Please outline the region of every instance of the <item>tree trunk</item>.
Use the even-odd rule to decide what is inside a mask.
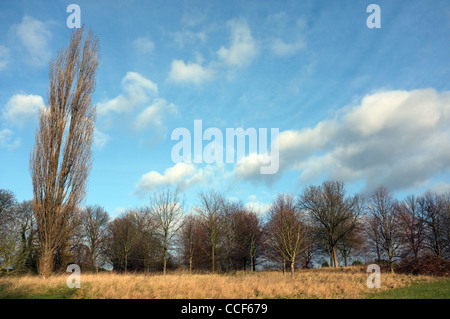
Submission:
[[[54,255],[52,250],[47,248],[43,247],[39,259],[38,264],[39,274],[45,278],[50,276],[51,275],[53,271],[54,261]]]
[[[164,248],[163,264],[163,275],[166,275],[167,258],[167,250],[168,249]]]
[[[128,259],[128,254],[125,254],[125,266],[124,264],[125,271],[125,275],[127,273],[127,269]]]
[[[332,250],[333,255],[334,267],[337,268],[338,266],[337,256],[336,252],[336,248],[334,246]]]
[[[211,257],[212,261],[212,271],[214,274],[215,270],[215,248],[213,245],[212,247]]]
[[[389,252],[389,261],[390,269],[391,273],[394,273],[393,258],[393,256],[391,252]]]
[[[378,243],[378,241],[376,241],[376,245],[377,261],[380,262],[381,262],[381,258],[380,249]]]
[[[295,258],[293,257],[291,261],[291,276],[292,280],[294,278],[295,262]]]
[[[189,258],[189,273],[192,274],[192,267],[193,261],[192,254]]]

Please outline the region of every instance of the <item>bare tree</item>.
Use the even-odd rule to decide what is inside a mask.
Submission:
[[[442,235],[444,248],[443,251],[444,255],[443,253],[444,258],[448,260],[450,257],[450,192],[445,193],[447,194],[442,195],[443,200],[442,211]]]
[[[114,269],[121,270],[127,273],[129,260],[131,254],[135,248],[135,244],[138,239],[138,233],[135,221],[135,216],[137,212],[131,210],[126,212],[121,216],[110,222],[108,226],[109,240],[109,251],[110,259]]]
[[[18,203],[13,192],[5,189],[0,189],[0,225],[2,224],[1,223],[14,206]]]
[[[445,234],[444,225],[444,214],[446,206],[444,195],[439,195],[428,190],[422,197],[418,198],[418,202],[425,225],[425,230],[426,244],[427,248],[440,258],[443,258],[444,244],[443,235]]]
[[[399,218],[397,207],[398,204],[384,187],[380,187],[374,191],[370,199],[367,207],[369,215],[373,221],[373,227],[375,227],[379,237],[378,240],[381,247],[387,255],[391,272],[394,272],[394,258],[396,257],[401,246],[401,236]]]
[[[194,261],[194,257],[195,253],[198,248],[198,243],[199,239],[198,233],[198,229],[200,226],[200,221],[198,215],[188,214],[184,219],[183,224],[180,230],[180,242],[181,254],[186,263],[188,264],[189,272],[192,273]]]
[[[12,268],[16,271],[24,271],[33,269],[33,255],[35,251],[34,246],[35,232],[33,216],[31,208],[31,201],[24,201],[20,203],[17,202],[13,193],[6,190],[0,190],[0,270],[6,270],[7,274]]]
[[[234,269],[236,270],[241,269],[245,270],[248,265],[251,271],[255,271],[256,261],[261,241],[261,235],[262,231],[260,221],[258,217],[254,212],[247,210],[241,202],[227,202],[224,211],[224,220],[225,243],[227,254],[227,267],[228,271]]]
[[[88,206],[82,210],[81,216],[82,236],[86,245],[89,257],[89,267],[96,270],[98,273],[98,261],[100,254],[105,250],[105,244],[107,228],[109,220],[109,216],[103,207],[97,206]]]
[[[345,236],[342,239],[337,245],[337,248],[341,255],[344,262],[344,266],[348,266],[348,259],[355,251],[359,251],[364,243],[364,235],[363,233],[364,227],[360,220],[357,220],[355,227]]]
[[[199,196],[200,202],[200,206],[196,207],[196,210],[204,220],[205,222],[208,244],[209,248],[207,252],[209,256],[211,263],[211,271],[214,272],[216,271],[216,265],[218,249],[220,240],[222,236],[222,226],[223,204],[224,200],[222,195],[216,191],[212,190],[207,193],[201,193]]]
[[[161,192],[153,194],[150,200],[149,212],[156,225],[156,232],[162,243],[163,255],[163,273],[166,274],[167,262],[169,251],[172,247],[174,237],[182,225],[183,204],[180,203],[177,192],[173,192],[168,189]]]
[[[359,197],[356,195],[352,197],[345,197],[345,191],[343,182],[333,181],[326,181],[320,186],[311,186],[304,191],[299,197],[298,202],[299,207],[309,214],[312,220],[321,232],[326,236],[326,240],[330,257],[330,265],[334,263],[334,267],[338,266],[337,256],[336,252],[338,243],[342,241],[348,234],[352,232],[356,225],[357,219],[360,213]]]
[[[425,246],[425,224],[420,207],[414,195],[410,195],[397,206],[399,220],[400,224],[401,240],[403,244],[403,257],[407,258],[411,256],[415,262],[417,262],[421,253]]]
[[[30,168],[33,185],[33,209],[38,229],[40,242],[39,273],[44,276],[51,275],[53,268],[55,251],[67,239],[67,224],[71,213],[84,197],[86,184],[91,164],[91,147],[93,136],[95,113],[95,107],[91,105],[91,97],[95,88],[95,79],[97,67],[99,63],[98,48],[98,39],[89,31],[83,41],[83,27],[73,32],[71,38],[69,46],[60,52],[56,58],[51,62],[49,76],[50,82],[47,100],[48,106],[40,110],[40,116],[39,127],[36,133],[35,144],[30,157]]]
[[[269,256],[273,259],[283,263],[283,270],[287,261],[290,265],[291,278],[294,277],[295,264],[300,256],[300,254],[306,247],[306,228],[302,220],[302,213],[295,204],[294,198],[290,195],[280,194],[272,205],[268,217],[269,219],[266,225],[266,239],[265,244],[268,249]]]

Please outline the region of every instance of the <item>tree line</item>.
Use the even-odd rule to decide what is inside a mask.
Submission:
[[[188,208],[178,193],[167,189],[151,194],[147,205],[126,211],[112,219],[102,206],[77,207],[69,216],[64,238],[53,253],[52,272],[64,272],[68,264],[76,263],[86,270],[112,269],[118,272],[140,271],[145,272],[161,271],[165,274],[168,269],[184,269],[190,272],[197,271],[226,272],[239,270],[254,271],[261,269],[281,269],[294,275],[295,269],[316,267],[325,264],[333,267],[346,266],[352,261],[384,263],[393,271],[398,263],[407,260],[415,262],[426,256],[432,255],[443,260],[450,260],[450,193],[438,194],[429,191],[418,197],[411,195],[398,201],[383,186],[377,189],[368,197],[346,194],[344,183],[337,181],[327,181],[318,186],[309,186],[296,196],[289,194],[278,194],[265,214],[256,213],[248,208],[241,202],[231,201],[218,191],[210,190],[199,194],[195,205]],[[0,267],[3,272],[38,272],[41,247],[39,231],[32,209],[31,201],[17,202],[13,193],[7,190],[0,190]]]

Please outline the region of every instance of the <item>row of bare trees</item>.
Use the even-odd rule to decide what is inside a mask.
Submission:
[[[168,189],[152,194],[147,205],[140,208],[128,210],[111,220],[107,212],[100,206],[89,206],[75,210],[68,221],[67,236],[56,249],[53,257],[52,272],[62,270],[70,263],[80,264],[85,270],[98,271],[99,267],[123,272],[134,271],[164,271],[181,267],[190,271],[210,271],[215,272],[280,268],[293,274],[296,268],[307,268],[319,265],[327,255],[331,266],[347,265],[350,260],[385,262],[393,270],[397,261],[408,260],[417,261],[424,256],[433,255],[444,260],[450,259],[450,196],[428,192],[419,197],[409,196],[402,200],[396,200],[385,188],[380,187],[365,199],[359,195],[347,196],[343,182],[327,181],[321,185],[308,187],[296,197],[289,194],[278,194],[266,215],[257,214],[248,209],[241,203],[228,200],[223,194],[213,190],[199,194],[197,202],[188,210],[179,194]],[[41,247],[38,226],[33,215],[31,201],[18,203],[10,191],[0,190],[0,262],[3,270],[37,270]]]

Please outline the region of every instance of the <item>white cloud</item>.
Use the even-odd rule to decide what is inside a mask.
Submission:
[[[236,175],[240,179],[246,179],[256,174],[260,174],[260,166],[267,166],[271,158],[266,154],[260,154],[252,153],[247,156],[242,158],[235,166],[234,170]]]
[[[44,107],[44,102],[42,97],[38,95],[29,95],[17,94],[11,97],[2,113],[3,118],[10,123],[15,125],[22,126],[28,122],[36,119],[38,114],[39,110]]]
[[[212,80],[214,76],[214,71],[210,68],[204,67],[200,64],[194,63],[190,63],[186,64],[181,60],[174,60],[171,64],[171,69],[169,75],[169,80],[179,83],[189,83],[200,84]]]
[[[184,191],[197,185],[210,185],[214,179],[217,179],[217,174],[224,174],[224,165],[208,165],[203,168],[197,168],[194,164],[178,163],[173,166],[165,170],[163,174],[156,171],[151,171],[143,175],[138,182],[136,186],[136,190],[135,194],[143,194],[157,190],[159,187],[172,186],[177,187],[179,191]]]
[[[136,49],[143,53],[149,53],[153,51],[154,47],[154,43],[147,37],[140,37],[133,41],[133,45],[134,45]]]
[[[102,103],[98,103],[97,108],[98,115],[105,115],[111,112],[120,113],[130,112],[139,104],[147,102],[150,98],[152,96],[156,95],[158,91],[157,85],[150,80],[135,72],[127,72],[121,83],[124,93],[112,99]]]
[[[95,146],[99,149],[101,149],[110,141],[111,137],[107,134],[102,132],[96,128],[94,128],[94,132],[93,141]]]
[[[143,175],[138,182],[137,185],[138,192],[149,191],[154,191],[159,186],[176,185],[182,182],[186,177],[191,176],[195,173],[195,166],[192,164],[179,163],[165,170],[164,174],[161,174],[156,171],[151,171]]]
[[[338,111],[335,118],[322,121],[315,126],[298,131],[292,130],[281,132],[279,137],[280,153],[280,172],[287,169],[300,171],[300,183],[311,183],[324,176],[328,178],[346,181],[365,181],[365,190],[369,191],[382,184],[392,190],[403,190],[421,186],[435,176],[450,171],[450,91],[437,93],[434,89],[422,89],[411,91],[391,91],[374,93],[363,98],[360,104],[352,107],[345,107]],[[260,180],[261,176],[255,166],[255,161],[250,160],[234,171],[237,177],[249,180]]]
[[[245,205],[245,208],[258,214],[262,215],[268,212],[271,206],[271,203],[265,203],[258,200],[256,195],[251,195],[248,197],[248,201]]]
[[[148,128],[152,130],[151,134],[147,134],[145,137],[141,136],[139,140],[143,144],[147,146],[151,146],[165,138],[166,127],[164,122],[168,115],[172,115],[177,113],[177,109],[175,105],[158,96],[158,89],[157,85],[137,72],[128,72],[121,81],[122,90],[123,92],[114,98],[98,104],[97,111],[106,127],[111,127],[113,120],[112,113],[120,114],[120,122],[133,131],[138,132]],[[110,141],[100,134],[97,134],[99,143],[98,146],[102,147],[104,142]],[[145,133],[149,133],[148,129]]]
[[[51,37],[51,33],[48,24],[26,15],[23,18],[21,23],[12,27],[13,33],[25,48],[29,56],[28,63],[35,66],[43,66],[47,64],[51,56],[51,51],[49,47],[49,41]]]
[[[5,68],[8,63],[9,59],[9,50],[7,47],[0,45],[0,71],[1,71]]]
[[[7,129],[4,129],[0,131],[0,146],[1,148],[5,148],[10,150],[14,150],[18,148],[20,146],[21,142],[20,138],[13,140],[13,136],[14,134],[11,130]]]
[[[258,47],[251,34],[251,31],[246,21],[242,19],[233,19],[228,21],[227,26],[230,30],[230,39],[231,43],[229,48],[224,47],[222,46],[217,52],[220,59],[227,65],[233,67],[242,67],[248,65],[258,55]]]
[[[142,129],[150,125],[155,129],[159,130],[164,128],[163,121],[162,121],[164,116],[169,113],[173,114],[177,112],[176,106],[172,103],[168,103],[164,98],[158,98],[154,100],[153,104],[149,106],[140,113],[136,120],[135,125],[137,129]]]

